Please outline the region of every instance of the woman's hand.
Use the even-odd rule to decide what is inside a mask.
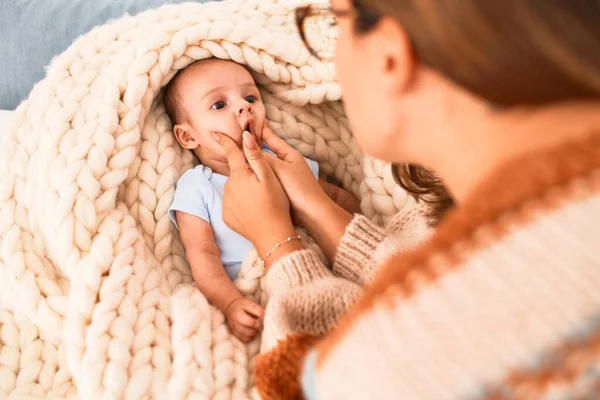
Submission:
[[[292,214],[297,223],[302,226],[307,216],[318,205],[323,205],[330,200],[316,179],[301,153],[292,147],[286,142],[280,138],[267,127],[263,128],[263,138],[267,144],[270,150],[276,154],[277,158],[271,157],[267,157],[268,162],[279,179],[290,201]]]
[[[342,236],[353,217],[328,197],[321,187],[301,154],[266,127],[263,131],[263,138],[269,147],[278,157],[265,157],[272,169],[283,186],[291,204],[292,214],[296,223],[307,230],[311,236],[321,248],[329,260],[333,261]]]
[[[250,241],[256,248],[260,257],[264,260],[265,254],[277,244],[292,236],[296,236],[290,214],[290,204],[287,196],[278,179],[267,161],[267,157],[262,153],[253,136],[247,132],[243,133],[243,153],[237,146],[235,142],[225,135],[216,133],[215,138],[225,151],[230,170],[230,175],[224,187],[223,206],[223,220],[232,229]],[[302,246],[298,242],[284,246],[291,250]],[[277,252],[279,256],[284,255],[285,250],[283,245]]]

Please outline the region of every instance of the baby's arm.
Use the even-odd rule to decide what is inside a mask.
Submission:
[[[353,195],[349,192],[323,179],[319,179],[320,185],[326,194],[337,204],[351,214],[357,214],[361,213],[360,204],[359,200]]]
[[[223,312],[234,335],[241,340],[246,342],[252,339],[257,333],[263,313],[262,307],[244,298],[240,292],[230,280],[219,257],[219,252],[211,226],[202,218],[180,211],[175,211],[181,239],[186,252],[186,257],[190,265],[193,279],[197,286],[211,304]]]

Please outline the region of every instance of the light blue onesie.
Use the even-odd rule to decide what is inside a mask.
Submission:
[[[201,218],[211,225],[220,254],[220,258],[229,277],[233,281],[237,276],[240,270],[242,261],[252,247],[251,243],[243,237],[232,230],[224,223],[222,216],[222,200],[224,187],[227,177],[213,172],[210,168],[202,165],[198,166],[185,172],[177,182],[173,201],[169,209],[170,217],[177,227],[176,211],[184,212]],[[316,179],[318,179],[319,166],[315,161],[305,158]],[[264,146],[262,151],[266,153],[275,154]]]

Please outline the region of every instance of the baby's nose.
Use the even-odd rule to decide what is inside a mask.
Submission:
[[[246,104],[238,108],[238,114],[241,115],[245,112],[249,113],[251,110],[251,106],[250,104]]]

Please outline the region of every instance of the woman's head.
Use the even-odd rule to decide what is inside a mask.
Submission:
[[[433,149],[458,144],[468,147],[470,138],[462,137],[468,129],[513,107],[536,107],[573,100],[600,98],[600,2],[585,0],[508,0],[496,1],[462,0],[332,0],[332,8],[336,14],[339,33],[335,55],[336,67],[346,107],[356,138],[366,152],[383,159],[398,163],[416,163],[430,166],[437,155]]]
[[[377,31],[377,23],[389,18],[398,24],[409,43],[399,48],[412,54],[403,56],[412,58],[415,62],[428,66],[474,94],[492,103],[503,106],[529,104],[537,105],[577,98],[597,98],[600,93],[600,54],[597,50],[600,45],[600,2],[585,0],[515,0],[493,1],[469,0],[358,0],[334,0],[333,4],[356,9],[358,15],[353,27],[353,36],[373,32],[375,41],[388,30]],[[371,23],[365,25],[360,16],[365,14]],[[360,45],[346,50],[361,51]],[[378,19],[373,19],[372,14],[379,15]],[[341,58],[348,56],[340,53]],[[350,66],[361,66],[357,63]]]

